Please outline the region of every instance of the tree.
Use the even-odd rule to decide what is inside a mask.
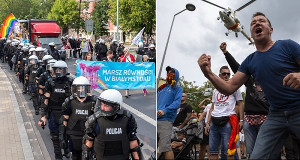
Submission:
[[[70,25],[71,26],[74,28],[80,28],[77,26],[83,26],[84,24],[83,20],[81,19],[79,14],[78,12],[78,8],[77,8],[79,4],[74,0],[56,0],[54,3],[50,13],[48,14],[48,18],[57,20],[58,25],[63,29],[63,33],[65,33]]]
[[[101,0],[96,4],[95,9],[92,13],[92,18],[94,22],[94,33],[96,37],[104,35],[108,35],[108,31],[107,27],[108,19],[109,17],[107,12],[109,8],[108,4],[108,0]]]
[[[120,27],[123,31],[127,33],[132,32],[139,32],[144,26],[145,28],[144,33],[148,34],[151,36],[152,35],[154,30],[155,30],[156,16],[155,18],[156,10],[156,1],[154,0],[119,0],[119,23],[121,27]],[[117,6],[117,0],[108,0],[109,5],[110,7],[108,11],[111,20],[115,23],[116,23]]]
[[[28,18],[39,19],[47,19],[47,17],[50,11],[51,11],[51,7],[52,7],[55,0],[31,0],[30,15],[29,14]]]
[[[193,82],[189,82],[185,80],[183,76],[179,78],[179,85],[183,88],[183,92],[187,94],[188,96],[187,103],[189,103],[192,107],[194,111],[198,113],[201,112],[202,112],[203,109],[198,107],[199,104],[204,98],[208,98],[206,97],[204,95],[204,93],[206,88],[210,88],[214,89],[214,88],[211,82],[207,81],[204,85],[200,87],[196,85],[195,86],[195,81]],[[208,97],[209,98],[212,98],[210,97],[212,96]]]
[[[0,0],[0,22],[2,23],[9,14],[13,13],[16,18],[18,19],[22,19],[27,18],[30,13],[30,11],[31,10],[27,9],[31,7],[31,0]]]

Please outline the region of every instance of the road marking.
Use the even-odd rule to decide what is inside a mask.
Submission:
[[[152,125],[156,127],[156,120],[153,119],[141,112],[137,110],[129,105],[125,103],[123,103],[122,107],[123,107],[132,113],[136,115]],[[95,91],[101,94],[103,91],[100,89],[95,89]],[[72,74],[69,75],[72,76],[74,78],[76,78],[76,76]]]

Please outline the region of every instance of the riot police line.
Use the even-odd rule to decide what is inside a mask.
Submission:
[[[3,39],[0,42],[0,56],[3,63],[7,62],[11,70],[15,71],[19,80],[23,85],[23,94],[28,93],[31,97],[36,115],[41,114],[41,119],[37,124],[43,128],[48,125],[56,159],[63,159],[63,157],[75,159],[83,159],[87,160],[94,159],[143,159],[140,143],[136,134],[137,125],[134,117],[128,111],[120,109],[123,103],[123,98],[119,91],[112,89],[105,90],[97,97],[91,94],[91,87],[87,78],[81,76],[74,79],[68,74],[68,68],[67,63],[59,59],[59,53],[56,52],[54,57],[42,48],[27,44],[23,44],[17,41],[11,41]]]

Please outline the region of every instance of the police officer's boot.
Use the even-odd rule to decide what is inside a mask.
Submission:
[[[67,157],[65,158],[70,158],[71,156],[70,155],[70,151],[67,147],[65,150],[64,148],[64,152],[63,156]],[[73,159],[72,158],[72,160],[73,160]]]
[[[55,156],[56,160],[62,160],[63,156],[62,155],[61,149],[59,141],[59,137],[58,133],[51,133],[51,137],[52,137],[51,139],[53,143]]]

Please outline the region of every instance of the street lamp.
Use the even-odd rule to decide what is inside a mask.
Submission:
[[[195,5],[188,3],[190,4],[187,4],[185,9],[177,13],[173,16],[173,18],[171,26],[168,37],[165,48],[162,61],[161,62],[161,63],[158,76],[157,79],[157,85],[158,87],[159,79],[161,76],[162,69],[165,58],[166,53],[170,37],[172,28],[173,26],[174,20],[176,15],[177,15],[185,11],[186,10],[190,11],[194,11],[196,9]]]
[[[117,34],[116,38],[118,46],[119,46],[119,0],[117,0]]]

